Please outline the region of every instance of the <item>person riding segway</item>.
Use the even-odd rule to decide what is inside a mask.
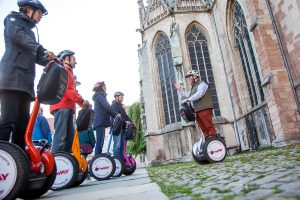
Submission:
[[[191,117],[192,110],[195,114],[195,120],[197,124],[201,129],[203,135],[204,136],[200,135],[200,141],[194,144],[192,154],[195,161],[201,164],[207,162],[211,163],[214,162],[220,162],[224,160],[227,152],[225,143],[223,138],[217,133],[212,120],[213,112],[213,105],[211,92],[208,84],[200,80],[199,73],[195,70],[190,70],[185,76],[189,81],[192,87],[190,92],[187,92],[181,89],[179,84],[174,84],[174,87],[179,90],[182,99],[181,114],[186,121],[193,120],[193,117]],[[191,103],[192,109],[188,107],[188,103]]]
[[[34,86],[35,72],[35,63],[46,67],[45,74],[51,73],[50,79],[55,79],[53,86],[51,80],[50,81],[52,88],[50,93],[58,97],[57,89],[64,84],[60,80],[61,67],[57,63],[51,62],[55,57],[54,53],[45,49],[36,39],[34,33],[31,29],[35,27],[40,21],[43,15],[48,13],[44,6],[38,1],[26,0],[18,0],[17,2],[20,12],[12,12],[5,18],[4,23],[5,28],[4,32],[5,48],[5,52],[0,63],[0,104],[1,109],[0,120],[0,174],[5,176],[5,180],[2,175],[0,183],[0,199],[14,199],[18,196],[22,198],[37,198],[43,195],[51,186],[54,180],[56,172],[56,168],[53,157],[45,147],[35,147],[32,141],[32,131],[36,118],[40,103],[43,102],[43,95],[39,95],[35,98]],[[35,99],[33,111],[30,117],[30,103]],[[49,81],[45,80],[43,75],[41,81],[48,85]],[[58,72],[59,76],[53,76],[52,72]],[[49,87],[44,87],[49,93]],[[51,97],[47,100],[57,100],[57,98],[51,99]],[[65,90],[61,90],[62,94]],[[10,139],[12,143],[9,143]]]
[[[76,64],[76,59],[73,51],[65,50],[57,54],[68,74],[68,78],[69,80],[66,88],[66,92],[61,101],[58,103],[50,106],[50,110],[54,117],[54,125],[55,131],[54,135],[52,148],[51,150],[54,156],[57,167],[57,175],[54,183],[51,189],[54,190],[61,190],[73,186],[76,182],[80,184],[85,177],[87,166],[84,158],[82,161],[80,154],[80,148],[78,143],[78,132],[74,130],[73,118],[75,110],[75,103],[84,108],[89,106],[89,102],[83,99],[76,89],[76,86],[73,74],[73,70]]]

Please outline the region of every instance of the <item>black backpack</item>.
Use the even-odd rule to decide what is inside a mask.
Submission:
[[[40,102],[40,103],[53,105],[60,102],[64,95],[67,87],[68,81],[68,74],[67,72],[61,65],[54,61],[49,61],[48,66],[44,68],[43,73],[41,77],[37,86],[37,96]]]
[[[180,114],[182,117],[186,122],[195,121],[195,116],[194,111],[190,104],[190,103],[185,102],[185,103],[182,104],[180,110],[179,109],[180,113]]]
[[[112,123],[111,132],[113,135],[118,135],[120,134],[123,123],[120,116],[116,116],[113,121]]]
[[[78,112],[78,116],[76,122],[78,132],[79,131],[84,131],[88,130],[92,114],[93,110],[89,107],[85,107],[87,108],[83,108]]]
[[[135,138],[137,129],[136,130],[136,126],[132,123],[133,124],[128,125],[125,131],[124,135],[126,140],[131,140]]]

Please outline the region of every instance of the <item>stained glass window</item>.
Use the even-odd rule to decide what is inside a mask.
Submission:
[[[156,48],[156,57],[158,68],[162,99],[165,124],[166,125],[172,124],[180,121],[181,120],[179,112],[179,104],[178,97],[176,89],[171,84],[176,82],[175,77],[175,73],[172,56],[170,43],[168,39],[164,34],[160,34],[157,41]]]
[[[251,43],[249,34],[246,23],[244,14],[239,3],[236,0],[233,5],[233,19],[235,47],[238,49],[242,64],[244,74],[248,90],[249,96],[251,102],[251,106],[253,107],[261,103],[264,99],[264,95],[263,90],[261,85],[261,81],[256,60],[254,54]]]
[[[212,93],[213,102],[214,108],[214,115],[217,116],[221,116],[218,100],[215,83],[211,64],[208,47],[207,44],[207,40],[204,34],[203,33],[197,26],[193,25],[187,35],[186,38],[188,45],[188,49],[190,57],[191,66],[193,70],[197,70],[200,74],[201,80],[209,84],[210,89]]]

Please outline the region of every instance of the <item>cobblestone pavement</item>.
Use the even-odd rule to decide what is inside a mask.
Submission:
[[[191,162],[163,165],[146,169],[149,173],[151,180],[157,183],[165,194],[171,199],[223,199],[227,200],[232,199],[236,200],[243,199],[275,200],[284,199],[295,199],[300,200],[300,146],[296,146],[285,148],[274,148],[255,151],[228,156],[224,162],[205,165],[200,165],[193,161]]]

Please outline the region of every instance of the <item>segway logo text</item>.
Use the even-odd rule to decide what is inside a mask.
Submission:
[[[69,174],[68,173],[69,170],[68,169],[66,170],[62,170],[58,172],[57,171],[57,175]]]
[[[100,170],[104,170],[109,169],[109,166],[106,166],[102,167],[96,167],[95,169],[96,171]]]
[[[211,151],[211,154],[222,152],[223,149],[217,149],[219,150]]]
[[[9,174],[9,173],[5,174],[0,174],[0,181],[5,181],[7,178]]]

